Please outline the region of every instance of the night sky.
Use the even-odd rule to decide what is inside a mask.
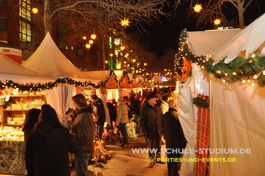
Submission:
[[[141,41],[147,45],[150,52],[154,52],[157,56],[157,63],[148,65],[151,71],[160,71],[165,68],[169,68],[173,70],[174,56],[177,52],[179,36],[180,31],[186,28],[189,31],[200,31],[215,28],[212,24],[207,25],[203,27],[199,27],[195,26],[193,19],[188,19],[187,14],[187,8],[188,4],[182,4],[175,10],[175,16],[168,19],[166,18],[162,18],[162,23],[158,23],[151,26],[146,26],[146,30],[150,33],[140,37]],[[245,18],[245,24],[246,26],[252,22],[257,18],[262,15],[265,11],[265,2],[262,0],[258,0],[258,3],[253,2],[248,8],[245,12],[244,16]],[[229,2],[224,9],[224,12],[228,20],[232,20],[237,18],[237,12],[235,8]],[[167,53],[170,49],[172,53]]]

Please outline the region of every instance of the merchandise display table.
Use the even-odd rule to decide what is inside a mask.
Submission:
[[[25,145],[24,141],[6,141],[2,140],[4,141],[0,141],[0,174],[15,174],[17,175],[22,174],[26,174],[25,162],[24,161]]]

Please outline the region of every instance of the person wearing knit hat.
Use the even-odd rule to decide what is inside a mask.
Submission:
[[[149,149],[149,160],[150,162],[148,167],[151,168],[156,164],[154,163],[165,163],[160,161],[159,157],[160,159],[161,147],[161,138],[163,130],[161,121],[162,117],[162,111],[161,107],[157,105],[157,96],[154,94],[149,94],[146,98],[145,103],[142,107],[142,110],[140,116],[140,125],[145,136],[146,136]],[[152,152],[152,151],[156,151],[157,152]]]
[[[45,176],[49,175],[64,176],[70,176],[69,163],[68,152],[74,153],[76,149],[76,143],[73,136],[69,132],[66,128],[61,125],[58,118],[55,110],[51,106],[46,104],[41,107],[42,111],[40,119],[34,130],[30,133],[26,142],[26,149],[25,156],[26,168],[29,176]]]
[[[154,94],[149,94],[148,96],[147,94],[146,101],[147,103],[149,100],[153,98],[157,98],[158,97]]]

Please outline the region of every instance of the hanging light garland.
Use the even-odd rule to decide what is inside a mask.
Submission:
[[[195,56],[191,51],[188,45],[187,35],[187,31],[182,31],[180,35],[179,47],[178,52],[175,57],[175,72],[181,72],[181,64],[177,64],[180,62],[179,60],[185,57],[188,60],[198,65],[202,69],[209,73],[213,74],[217,78],[222,79],[222,82],[226,82],[233,83],[237,81],[241,81],[243,83],[247,83],[252,86],[258,85],[262,87],[265,86],[265,56],[258,51],[255,52],[248,58],[241,56],[226,64],[224,61],[224,59],[215,65],[213,65],[213,59],[209,57],[205,56]]]
[[[37,91],[51,89],[58,86],[60,84],[64,84],[64,83],[72,85],[76,87],[78,86],[83,87],[95,87],[95,84],[94,84],[89,81],[90,82],[85,81],[85,82],[76,81],[70,78],[66,77],[64,78],[59,78],[55,81],[54,82],[50,82],[42,84],[38,83],[39,84],[21,84],[14,82],[10,80],[8,80],[4,82],[0,81],[0,89],[13,88],[17,88],[21,91]]]
[[[58,86],[60,84],[67,84],[71,85],[75,87],[88,87],[95,88],[106,87],[106,85],[111,79],[114,75],[114,80],[117,85],[122,83],[123,79],[128,76],[129,84],[132,84],[133,82],[134,81],[130,80],[127,72],[124,72],[122,77],[121,77],[120,81],[117,80],[117,76],[115,74],[113,70],[111,70],[109,75],[106,80],[106,81],[98,83],[97,85],[94,84],[89,81],[81,82],[82,81],[77,81],[67,77],[63,78],[58,78],[56,81],[52,82],[53,81],[42,84],[40,83],[36,84],[30,83],[31,84],[25,83],[27,84],[22,84],[14,82],[11,80],[4,81],[0,81],[0,90],[6,89],[9,88],[19,89],[21,91],[30,91],[28,92],[34,91],[38,91],[51,89]],[[139,80],[137,84],[141,84],[143,83]]]

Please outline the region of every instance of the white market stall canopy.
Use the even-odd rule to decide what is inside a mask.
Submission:
[[[52,38],[49,32],[48,32],[40,45],[37,49],[22,65],[26,67],[41,74],[53,77],[60,77],[81,78],[87,78],[87,75],[85,74],[72,64],[60,50],[55,43]],[[90,81],[94,83],[98,81],[96,80],[90,79],[86,79],[86,81]]]
[[[22,66],[6,56],[2,54],[0,54],[0,81],[12,80],[13,81],[19,83],[41,83],[51,81],[55,79],[53,78],[47,77],[33,71],[29,69]]]
[[[101,70],[99,71],[86,71],[82,72],[85,73],[89,79],[94,79],[98,80],[102,82],[105,82],[109,75],[110,75],[110,71],[108,70]],[[121,80],[120,79],[123,73],[123,70],[113,70],[116,76],[117,76],[117,80]]]
[[[215,51],[222,46],[230,39],[238,33],[241,30],[235,29],[227,30],[221,30],[201,31],[189,31],[187,32],[188,38],[188,44],[192,53],[197,56],[204,56],[212,54]]]
[[[228,63],[233,60],[238,56],[243,56],[248,57],[250,53],[251,54],[258,49],[260,49],[264,48],[265,37],[264,33],[265,29],[265,14],[262,15],[262,16],[257,19],[246,28],[239,33],[230,40],[224,45],[216,51],[215,50],[214,57],[215,63],[217,63],[224,59],[225,59],[225,63]]]

